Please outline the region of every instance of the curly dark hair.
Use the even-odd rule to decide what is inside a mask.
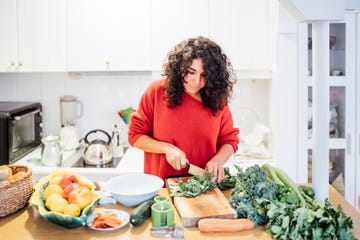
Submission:
[[[202,102],[204,106],[212,110],[214,115],[228,103],[231,97],[233,85],[237,81],[231,63],[220,47],[214,42],[207,38],[200,36],[201,37],[187,39],[176,45],[174,49],[168,53],[167,60],[163,66],[163,73],[166,77],[165,92],[169,107],[174,107],[181,104],[184,91],[183,83],[185,82],[184,78],[188,73],[188,67],[191,66],[193,59],[202,58],[205,80],[205,85],[200,91]]]

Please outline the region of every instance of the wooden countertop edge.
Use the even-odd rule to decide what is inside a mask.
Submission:
[[[18,239],[26,240],[45,239],[61,240],[66,239],[89,240],[102,239],[106,240],[125,239],[159,239],[150,237],[151,220],[149,218],[142,226],[136,227],[129,225],[122,229],[110,232],[104,232],[94,231],[86,227],[82,227],[75,229],[67,229],[52,223],[46,221],[39,215],[37,210],[31,206],[27,207],[17,212],[6,217],[0,218],[0,236],[7,240]],[[185,228],[185,239],[234,239],[234,237],[248,239],[271,239],[271,235],[267,233],[264,226],[258,226],[254,229],[238,233],[200,233],[196,227]],[[353,231],[356,239],[360,239],[360,213],[356,210],[331,186],[329,186],[329,200],[332,205],[336,207],[340,204],[345,214],[353,219],[354,229]],[[119,204],[102,205],[99,207],[116,208],[129,212],[134,208],[126,208]],[[176,210],[175,217],[175,224],[181,225],[181,219]],[[160,195],[170,196],[166,188],[162,188],[159,192]],[[230,196],[232,190],[226,190],[224,193],[226,197]]]

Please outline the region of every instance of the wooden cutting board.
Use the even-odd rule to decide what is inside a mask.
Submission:
[[[197,222],[202,218],[214,217],[217,218],[237,218],[237,213],[235,209],[231,207],[228,200],[221,191],[220,189],[216,188],[211,191],[202,194],[193,198],[181,197],[173,197],[173,202],[182,220],[184,227],[193,227],[197,226]],[[167,181],[171,181],[173,184],[173,179],[167,179]]]

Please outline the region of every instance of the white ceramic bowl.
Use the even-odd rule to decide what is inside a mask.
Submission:
[[[106,184],[106,188],[117,201],[123,205],[129,207],[135,206],[141,203],[154,197],[163,186],[164,184],[163,180],[159,177],[153,175],[147,174],[126,174],[109,179]]]

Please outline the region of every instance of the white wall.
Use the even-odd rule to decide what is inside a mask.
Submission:
[[[298,117],[298,103],[297,99],[298,95],[297,66],[297,20],[280,4],[279,11],[279,27],[277,35],[276,56],[274,71],[274,79],[272,87],[272,97],[273,107],[271,116],[274,135],[273,134],[274,148],[274,158],[278,167],[285,171],[294,181],[298,182],[298,162],[297,158],[298,144],[298,127],[297,123]]]
[[[136,108],[143,91],[152,80],[160,77],[160,72],[96,72],[92,73],[70,74],[66,73],[0,73],[0,101],[37,101],[41,103],[43,108],[44,135],[55,134],[59,134],[60,124],[60,97],[66,95],[73,95],[84,104],[84,114],[78,121],[78,128],[82,137],[89,131],[96,128],[103,129],[110,132],[115,124],[125,126],[115,112],[128,107]],[[234,122],[237,123],[246,109],[254,111],[262,123],[268,125],[269,121],[270,101],[270,89],[271,81],[263,79],[259,80],[239,79],[234,89],[233,97],[230,106],[233,112]]]
[[[108,73],[104,74],[96,73],[86,73],[75,76],[68,75],[67,73],[24,73],[0,74],[0,101],[37,101],[41,103],[43,108],[44,135],[53,134],[58,134],[60,126],[60,97],[64,95],[73,95],[84,104],[84,114],[78,121],[78,128],[82,136],[92,129],[98,128],[111,131],[115,123],[119,124],[123,124],[119,117],[117,116],[116,111],[130,106],[137,107],[138,101],[144,89],[151,82],[151,76],[150,72],[122,72],[120,73]]]

